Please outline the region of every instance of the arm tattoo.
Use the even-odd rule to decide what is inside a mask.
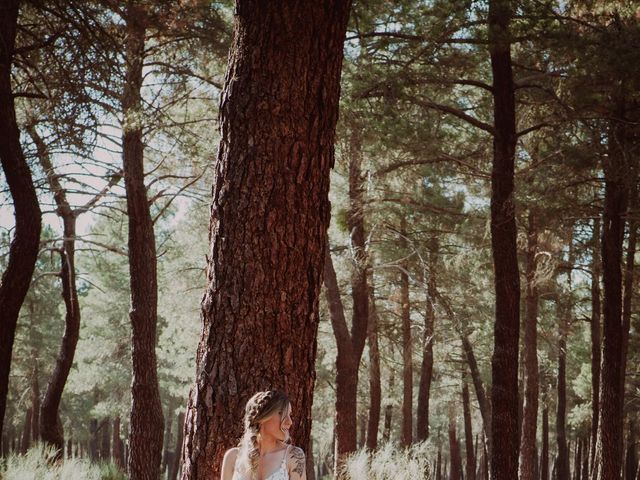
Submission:
[[[290,452],[293,463],[293,472],[298,474],[301,478],[305,470],[305,455],[302,449],[298,447],[293,447]]]

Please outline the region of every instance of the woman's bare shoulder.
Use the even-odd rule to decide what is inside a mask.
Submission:
[[[237,457],[239,449],[239,447],[235,447],[228,449],[225,453],[224,458],[226,459],[235,461]]]
[[[234,447],[226,451],[222,463],[222,474],[221,476],[222,480],[228,480],[232,478],[238,453],[238,448]]]

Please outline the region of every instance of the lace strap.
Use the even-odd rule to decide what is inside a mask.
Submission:
[[[286,465],[286,461],[288,456],[289,450],[289,449],[291,445],[287,445],[287,448],[286,448],[282,463],[284,465]]]

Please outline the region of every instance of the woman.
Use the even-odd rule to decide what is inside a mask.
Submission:
[[[246,403],[244,421],[244,434],[238,446],[227,451],[223,459],[221,480],[306,480],[304,452],[300,448],[288,444],[289,436],[289,429],[292,425],[291,416],[291,404],[286,394],[278,390],[270,390],[257,393]]]

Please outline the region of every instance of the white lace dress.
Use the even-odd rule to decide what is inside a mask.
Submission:
[[[263,480],[289,480],[289,476],[286,463],[287,458],[290,446],[288,445],[284,453],[283,458],[278,469],[272,473],[267,477]],[[246,475],[238,470],[238,462],[236,462],[233,475],[231,480],[251,480]]]

